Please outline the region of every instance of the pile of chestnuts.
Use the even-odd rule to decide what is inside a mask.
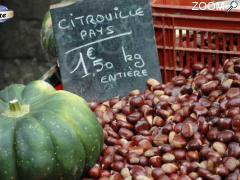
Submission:
[[[192,66],[193,72],[185,69],[169,83],[162,84],[152,78],[147,81],[147,89],[143,92],[136,90],[130,92],[128,96],[122,98],[114,97],[108,101],[101,103],[89,103],[89,105],[96,115],[103,128],[105,142],[102,154],[95,166],[88,171],[88,173],[84,179],[117,180],[203,180],[218,180],[222,179],[233,180],[240,180],[240,58],[232,58],[224,62],[223,68],[215,69],[209,69],[201,64],[195,64]]]

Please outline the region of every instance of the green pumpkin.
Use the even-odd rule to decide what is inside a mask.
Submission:
[[[0,180],[75,180],[80,178],[84,171],[94,165],[101,153],[103,142],[103,135],[102,130],[94,114],[89,108],[86,102],[80,97],[69,92],[63,91],[57,91],[47,83],[43,81],[34,81],[26,86],[22,85],[11,85],[0,92]]]
[[[57,55],[56,50],[54,37],[53,33],[52,22],[51,16],[49,10],[44,17],[42,25],[41,33],[40,36],[42,48],[49,54],[54,57],[58,56]]]
[[[42,48],[45,49],[47,53],[54,57],[57,57],[57,54],[55,44],[54,36],[53,32],[52,21],[51,16],[49,10],[44,17],[42,25],[40,37],[41,41]],[[62,0],[57,0],[58,4],[59,2],[62,3],[71,4],[77,1],[78,0],[66,0],[60,1]]]

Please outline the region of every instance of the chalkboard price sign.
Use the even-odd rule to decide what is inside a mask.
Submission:
[[[73,92],[82,96],[89,101],[103,101],[114,96],[125,96],[130,91],[136,89],[143,90],[147,79],[152,78],[161,79],[153,28],[150,4],[149,0],[81,0],[71,5],[60,7],[52,7],[50,12],[52,17],[56,44],[60,62],[60,67],[63,85],[65,90]]]

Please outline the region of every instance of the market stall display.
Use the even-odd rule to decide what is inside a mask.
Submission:
[[[148,23],[141,24],[140,18],[147,16],[146,22],[151,20],[149,7],[144,0],[141,5],[131,1],[128,6],[122,1],[116,1],[117,9],[111,1],[105,1],[111,8],[101,9],[101,14],[96,14],[96,10],[101,4],[100,0],[88,12],[89,1],[77,6],[65,7],[64,11],[52,10],[56,21],[54,26],[61,49],[58,57],[64,59],[60,66],[66,65],[68,71],[64,78],[60,76],[59,64],[54,65],[39,81],[35,81],[27,85],[11,85],[0,92],[0,180],[76,180],[186,180],[240,180],[240,28],[239,23],[240,13],[236,11],[231,12],[219,11],[193,11],[188,7],[191,2],[176,0],[167,5],[165,0],[154,0],[152,6],[159,60],[163,78],[163,83],[155,79],[158,75],[155,48],[147,48],[143,39],[154,45],[151,33],[141,36],[144,32],[143,27],[150,28]],[[43,22],[41,34],[41,42],[44,49],[52,56],[57,57],[51,17],[48,11]],[[146,65],[153,75],[145,75],[146,79],[138,80],[125,77],[121,75],[125,82],[120,86],[115,81],[120,80],[108,72],[122,71],[126,69],[145,68]],[[62,83],[67,78],[69,87],[77,85],[76,95],[63,90]],[[112,82],[99,92],[100,80],[107,75]],[[104,41],[121,37],[126,35],[124,41],[112,41],[102,45]],[[109,31],[109,27],[121,33],[114,36],[101,36],[115,31]],[[72,4],[76,0],[64,0],[62,4],[55,5],[62,8],[68,3]],[[84,90],[87,94],[86,99],[95,102],[86,102],[80,95]],[[69,23],[66,27],[55,28],[60,22]],[[107,15],[114,16],[112,20],[104,22]],[[120,47],[115,51],[107,51],[116,45]],[[71,79],[69,74],[74,74],[78,70],[77,76]],[[135,53],[136,45],[130,48],[136,42],[140,45]],[[100,17],[104,17],[103,21],[96,24]],[[71,33],[63,31],[68,26]],[[122,15],[124,11],[130,12],[126,16]],[[87,47],[86,52],[82,52],[82,47]],[[121,29],[133,31],[124,33]],[[135,39],[127,38],[131,34]],[[111,55],[118,54],[118,59]],[[82,28],[76,27],[79,22]],[[145,90],[140,89],[146,84]],[[99,79],[93,80],[98,75]],[[149,57],[143,59],[144,55]],[[80,7],[83,12],[79,12]],[[125,52],[130,49],[130,53]],[[126,61],[121,64],[121,60]],[[127,21],[130,16],[131,20]]]

